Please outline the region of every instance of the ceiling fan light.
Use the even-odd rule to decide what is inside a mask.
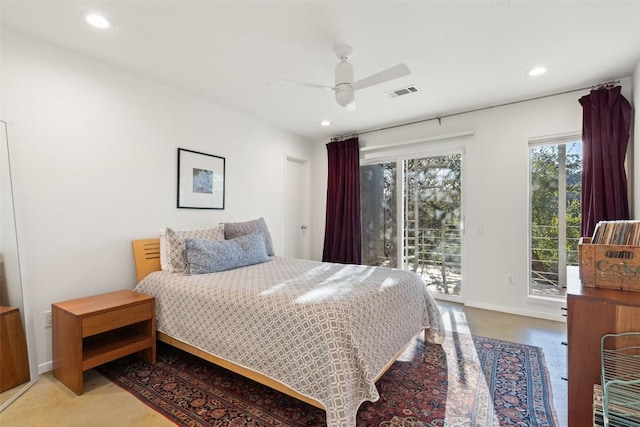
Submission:
[[[337,102],[340,106],[345,107],[349,106],[349,104],[353,103],[355,97],[353,89],[350,87],[346,87],[340,89],[335,92],[335,97]]]

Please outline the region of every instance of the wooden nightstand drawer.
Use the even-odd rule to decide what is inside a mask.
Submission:
[[[151,319],[153,314],[152,311],[152,304],[148,303],[135,305],[118,309],[85,317],[82,321],[82,336],[86,337],[115,329],[136,323]]]

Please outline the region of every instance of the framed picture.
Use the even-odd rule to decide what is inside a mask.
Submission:
[[[224,209],[225,195],[225,158],[217,156],[180,148],[178,148],[178,177],[177,200],[177,208],[204,209]]]

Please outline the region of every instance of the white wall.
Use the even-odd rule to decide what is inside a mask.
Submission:
[[[45,365],[51,360],[50,329],[43,329],[42,314],[52,302],[124,288],[131,288],[135,282],[130,240],[156,236],[158,226],[193,227],[265,216],[273,237],[277,253],[284,250],[284,154],[313,159],[312,257],[320,260],[322,253],[326,191],[326,140],[312,144],[290,134],[128,72],[5,28],[2,29],[1,86],[2,119],[8,122],[11,141],[18,228],[23,266],[23,280],[36,334],[38,364]],[[362,146],[405,141],[471,129],[476,131],[474,137],[435,144],[425,144],[419,149],[465,145],[465,210],[467,231],[465,297],[469,305],[543,317],[559,318],[558,306],[530,302],[526,296],[527,250],[527,140],[531,137],[580,130],[581,110],[577,101],[583,92],[566,95],[444,119],[441,126],[433,122],[361,136]],[[177,146],[226,157],[226,209],[220,211],[175,209]],[[640,63],[634,73],[634,95],[639,99]],[[635,186],[635,218],[640,212],[640,185]],[[630,99],[631,79],[622,79],[623,93]],[[516,287],[505,286],[506,274],[516,274]],[[640,171],[640,150],[634,150],[635,169]],[[480,236],[473,231],[484,225],[485,234]],[[635,125],[636,138],[640,128],[636,114]]]
[[[107,64],[5,28],[2,33],[2,118],[8,122],[11,141],[18,229],[23,265],[23,281],[33,314],[38,364],[46,368],[51,360],[51,330],[43,327],[43,313],[53,302],[115,290],[134,287],[135,279],[130,240],[158,236],[158,227],[194,228],[225,222],[265,218],[273,237],[276,253],[284,251],[284,154],[302,158],[311,158],[311,143],[280,130]],[[177,147],[226,157],[226,205],[224,210],[192,210],[176,208]]]
[[[528,138],[576,131],[581,132],[582,110],[577,100],[589,91],[583,91],[443,119],[441,125],[433,121],[360,136],[361,147],[407,141],[469,130],[476,131],[474,136],[439,142],[412,145],[405,153],[419,153],[431,149],[463,146],[465,150],[463,172],[463,198],[466,233],[466,267],[463,285],[466,304],[479,307],[520,314],[561,320],[560,303],[540,303],[527,297],[528,237]],[[324,205],[326,197],[326,141],[318,141],[314,146],[314,195],[315,228],[313,258],[320,259],[322,255]],[[621,80],[624,95],[630,100],[631,78]],[[506,286],[506,276],[514,274],[517,286]],[[484,226],[484,235],[478,235],[478,226]]]

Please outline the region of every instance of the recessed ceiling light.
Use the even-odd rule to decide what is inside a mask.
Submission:
[[[85,20],[91,25],[97,28],[104,29],[111,27],[111,23],[108,19],[101,15],[96,13],[87,13],[85,16]]]
[[[537,66],[527,71],[527,74],[532,77],[539,76],[547,72],[548,68],[544,66]]]
[[[328,120],[324,120],[320,122],[320,125],[326,127],[331,125],[331,122]]]

